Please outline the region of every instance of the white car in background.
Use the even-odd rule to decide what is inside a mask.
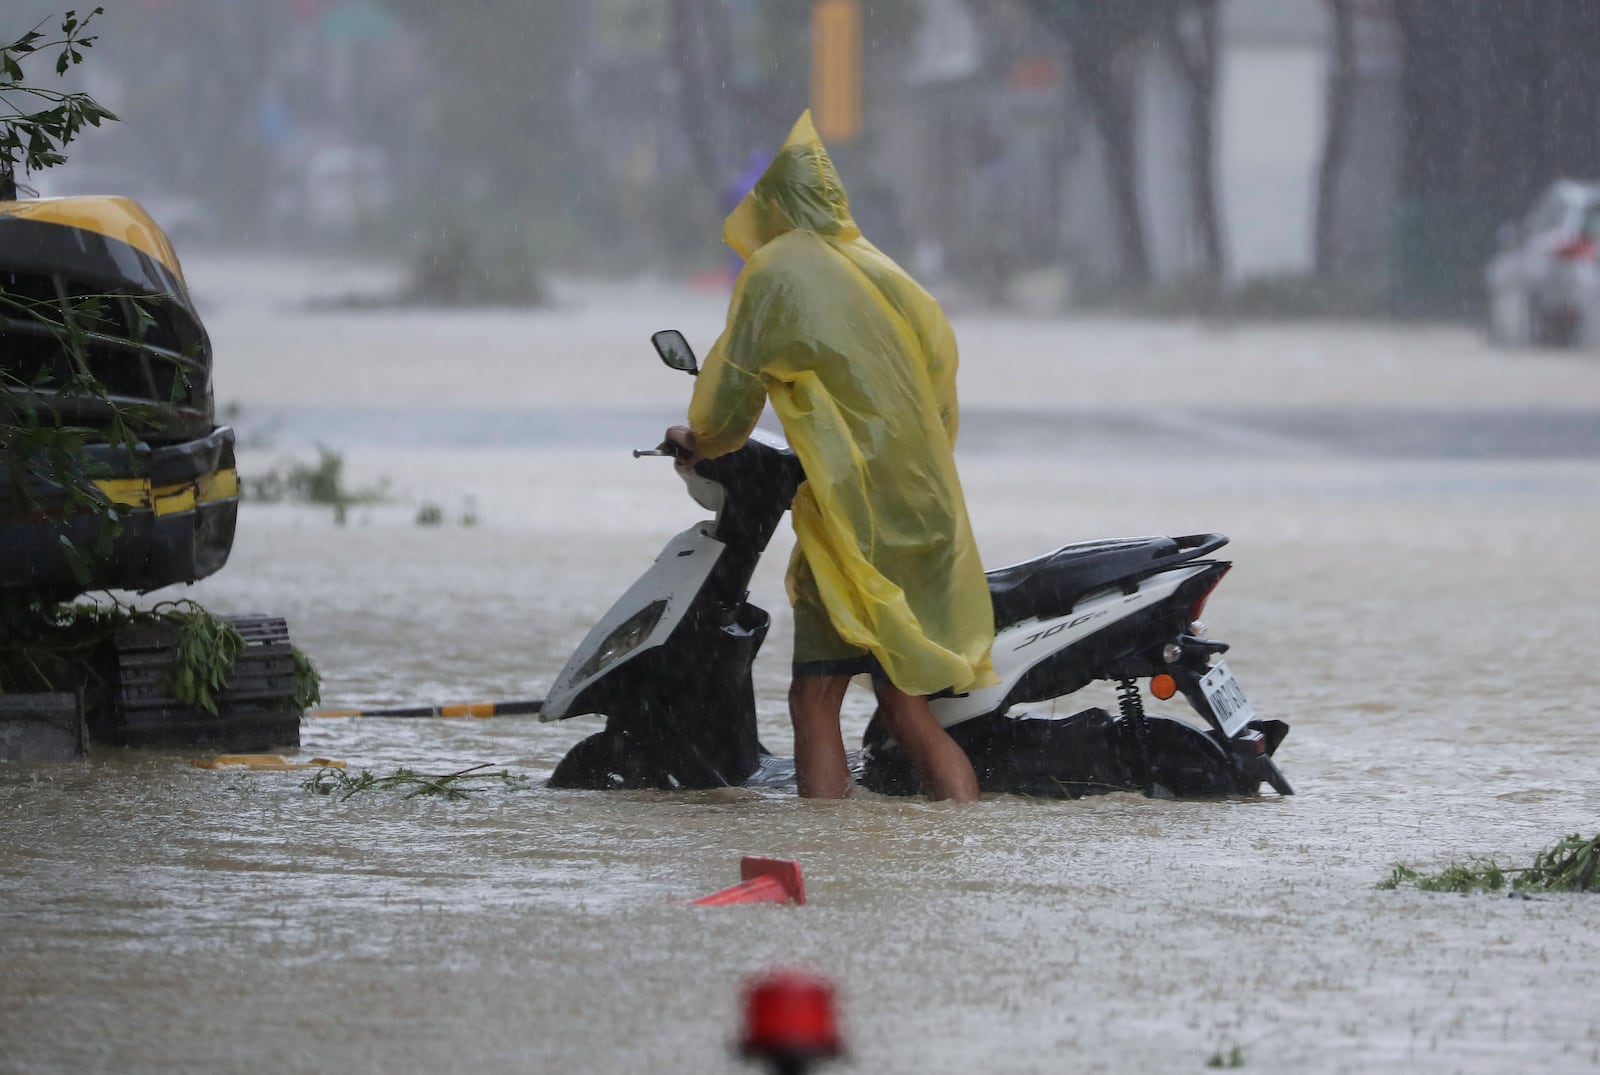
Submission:
[[[323,147],[312,154],[306,166],[304,210],[309,221],[321,232],[331,231],[342,236],[357,233],[373,226],[394,207],[395,193],[388,157],[382,149],[370,145],[338,144]]]
[[[1498,345],[1600,346],[1600,183],[1558,180],[1522,221],[1501,227],[1500,250],[1490,262],[1486,272],[1489,341]]]

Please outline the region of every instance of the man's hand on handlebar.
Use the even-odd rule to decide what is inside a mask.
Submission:
[[[702,458],[696,451],[695,439],[692,431],[688,426],[678,425],[668,428],[660,448],[674,456],[675,466],[686,469],[692,469]]]

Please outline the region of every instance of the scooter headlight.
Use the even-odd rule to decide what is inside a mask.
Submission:
[[[647,639],[661,619],[667,607],[666,600],[658,600],[651,603],[617,627],[603,640],[597,650],[579,669],[576,677],[578,681],[586,680],[635,649]]]

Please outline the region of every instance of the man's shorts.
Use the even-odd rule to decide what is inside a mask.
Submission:
[[[794,648],[792,674],[796,676],[818,676],[871,674],[876,679],[884,674],[876,658],[869,652],[842,639],[834,627],[820,596],[813,574],[805,557],[796,555],[794,566]]]

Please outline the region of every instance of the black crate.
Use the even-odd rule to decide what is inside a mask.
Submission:
[[[201,747],[223,751],[246,752],[298,746],[301,709],[294,703],[295,663],[285,619],[262,616],[225,616],[247,643],[222,694],[218,697],[218,714],[173,700],[164,688],[174,665],[177,629],[166,625],[123,629],[115,635],[116,681],[115,702],[103,726],[90,725],[94,739],[131,747]]]

